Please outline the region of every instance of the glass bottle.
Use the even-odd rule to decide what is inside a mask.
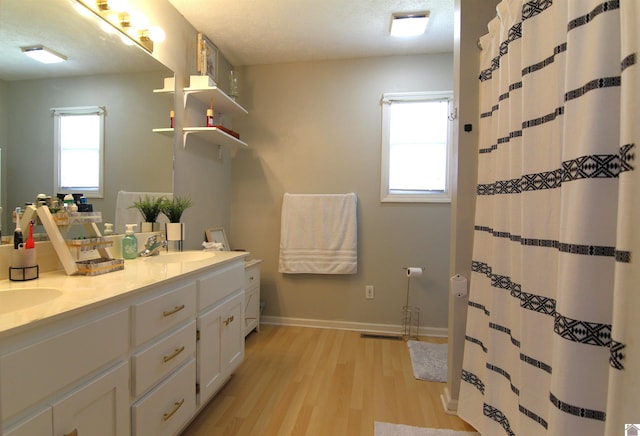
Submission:
[[[238,86],[237,77],[233,69],[232,68],[229,72],[229,96],[233,98],[234,100],[237,98],[238,94]]]

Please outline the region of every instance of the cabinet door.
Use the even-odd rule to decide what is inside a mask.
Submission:
[[[200,404],[204,404],[222,385],[242,361],[244,357],[243,308],[244,293],[241,292],[200,316],[197,321],[199,334],[197,350],[198,355],[197,378],[200,391]]]
[[[223,371],[224,375],[230,375],[240,364],[244,357],[244,292],[224,304],[223,326],[221,343],[221,347]]]
[[[130,435],[129,395],[128,391],[129,377],[129,370],[128,363],[124,362],[116,367],[100,375],[53,405],[53,421],[54,435],[72,435],[113,436]]]
[[[220,351],[221,347],[221,338],[224,312],[223,307],[217,307],[198,317],[197,322],[197,326],[199,334],[199,340],[197,344],[197,382],[199,387],[200,397],[200,404],[203,404],[208,398],[212,396],[223,383],[222,362]]]
[[[257,329],[259,332],[259,287],[254,287],[251,289],[245,290],[244,307],[245,312],[244,321],[244,335],[247,336],[253,329]]]

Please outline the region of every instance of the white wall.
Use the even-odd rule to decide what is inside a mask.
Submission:
[[[233,163],[231,245],[251,251],[254,257],[263,258],[262,295],[266,303],[265,316],[398,325],[405,300],[407,283],[402,266],[424,266],[428,269],[423,277],[412,284],[412,304],[422,308],[421,325],[446,329],[449,261],[450,204],[381,204],[379,199],[381,113],[380,98],[386,92],[453,90],[453,58],[450,54],[403,56],[243,67],[240,71],[240,98],[250,114],[233,123],[251,148],[238,154]],[[286,193],[333,193],[356,192],[358,196],[359,271],[357,275],[337,276],[300,275],[283,275],[277,272],[282,195]],[[364,288],[367,283],[376,286],[376,299],[364,300]]]

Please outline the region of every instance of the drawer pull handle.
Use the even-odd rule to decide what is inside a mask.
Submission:
[[[225,326],[227,326],[232,322],[234,321],[234,317],[233,315],[227,318],[223,321]]]
[[[185,400],[183,398],[181,401],[174,403],[174,406],[172,410],[168,412],[163,414],[163,421],[166,421],[170,419],[180,408],[183,404]]]
[[[183,305],[175,306],[172,310],[168,310],[163,312],[163,316],[166,317],[170,316],[184,309],[185,307],[184,303]]]
[[[254,280],[254,276],[250,276],[250,281],[253,281]]]
[[[233,314],[230,318],[230,321],[228,322],[233,322],[234,321],[234,317]]]
[[[62,436],[77,436],[78,434],[78,433],[77,429],[75,429],[69,433],[66,433]]]
[[[183,346],[179,348],[176,348],[174,352],[170,355],[162,357],[165,363],[168,362],[177,356],[182,352],[184,351],[185,347],[186,346]]]

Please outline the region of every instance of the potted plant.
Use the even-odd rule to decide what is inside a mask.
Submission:
[[[164,199],[161,204],[160,211],[167,217],[169,221],[166,225],[166,237],[167,241],[178,241],[178,250],[182,251],[182,241],[184,238],[184,225],[180,222],[183,212],[188,208],[192,206],[191,198],[174,195],[172,199]]]
[[[140,227],[142,232],[154,231],[154,226],[161,211],[162,202],[166,199],[162,196],[157,198],[145,195],[144,198],[140,197],[139,200],[134,202],[130,208],[134,208],[138,210],[143,217],[143,221]]]

